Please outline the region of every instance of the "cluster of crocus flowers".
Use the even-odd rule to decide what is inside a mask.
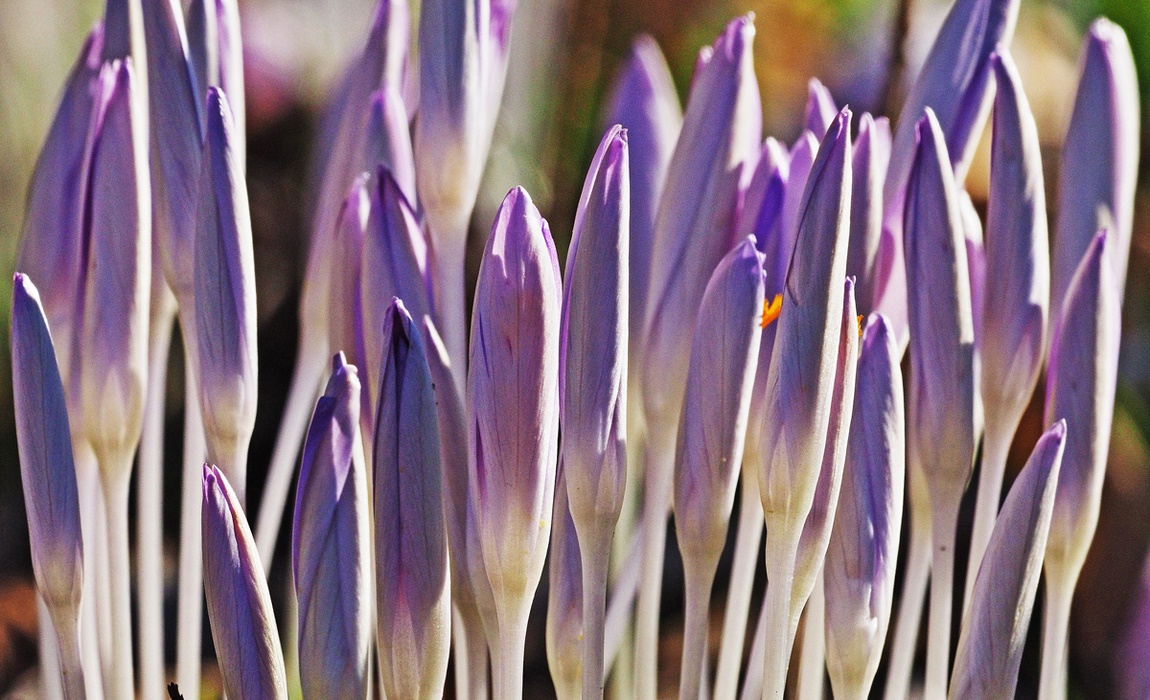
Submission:
[[[441,698],[451,663],[458,698],[522,698],[526,630],[545,567],[550,566],[546,656],[559,697],[657,697],[659,628],[669,517],[686,576],[679,697],[783,696],[796,643],[799,698],[821,697],[827,676],[835,697],[867,698],[885,657],[887,697],[907,697],[925,594],[930,591],[925,697],[1012,696],[1041,575],[1046,576],[1041,696],[1065,693],[1069,605],[1098,520],[1115,391],[1122,287],[1130,246],[1137,95],[1126,37],[1105,19],[1091,26],[1066,148],[1053,250],[1049,240],[1037,129],[1008,48],[1019,0],[957,0],[896,123],[836,105],[830,89],[812,79],[802,133],[792,145],[764,135],[753,57],[754,16],[737,17],[701,52],[684,112],[656,43],[638,39],[609,104],[608,121],[578,202],[564,270],[548,222],[522,187],[508,192],[487,235],[468,326],[462,275],[466,236],[501,97],[515,6],[506,0],[428,0],[420,13],[418,60],[409,62],[407,2],[380,0],[365,46],[335,91],[318,136],[311,248],[302,297],[299,359],[261,503],[247,502],[247,451],[256,415],[255,269],[244,170],[242,55],[237,5],[231,0],[193,1],[186,22],[177,3],[109,0],[108,13],[81,51],[32,182],[12,309],[12,361],[21,467],[42,624],[45,694],[62,698],[158,698],[165,690],[158,484],[164,377],[173,323],[178,317],[188,362],[176,678],[184,698],[200,696],[200,621],[205,600],[222,686],[229,698],[285,698],[297,672],[303,698]],[[1006,452],[1045,369],[1045,432],[1002,501]],[[290,614],[277,621],[267,577],[292,481]],[[994,128],[986,226],[963,186],[975,144],[988,122]],[[710,614],[718,564],[731,534],[735,543],[717,669],[709,669]],[[967,582],[954,580],[959,508],[973,473],[980,474]],[[138,626],[132,629],[127,497],[139,449]],[[765,549],[767,589],[757,617],[750,609],[758,559]]]

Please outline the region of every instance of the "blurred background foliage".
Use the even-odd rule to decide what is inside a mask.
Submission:
[[[519,0],[507,91],[471,234],[476,259],[497,204],[510,186],[525,185],[551,224],[561,252],[565,249],[583,176],[604,127],[599,114],[612,80],[637,33],[650,33],[664,49],[681,98],[685,100],[698,49],[711,42],[732,15],[753,11],[756,16],[755,62],[762,94],[765,133],[789,142],[798,136],[809,77],[827,83],[839,104],[896,117],[904,94],[951,3],[942,0]],[[245,46],[249,143],[248,181],[252,206],[260,319],[260,404],[251,456],[252,502],[257,504],[295,353],[298,296],[309,218],[305,185],[311,133],[332,81],[364,39],[374,0],[240,0]],[[1150,537],[1150,190],[1148,159],[1143,157],[1132,256],[1126,295],[1119,399],[1099,533],[1077,593],[1070,654],[1073,691],[1083,697],[1110,696],[1112,670]],[[56,106],[63,80],[102,4],[97,0],[3,0],[0,4],[0,278],[10,279],[28,179]],[[1092,18],[1104,14],[1125,28],[1133,48],[1142,90],[1142,114],[1150,114],[1150,0],[1023,0],[1013,50],[1038,124],[1044,152],[1048,201],[1056,207],[1058,155],[1072,105],[1081,37]],[[35,658],[29,563],[13,427],[7,337],[10,285],[0,287],[0,696]],[[165,533],[172,548],[177,531],[178,475],[183,378],[177,361],[169,375],[167,503]],[[1035,398],[1017,438],[1011,465],[1017,471],[1041,429],[1041,395]],[[540,634],[527,650],[540,685],[527,688],[532,698],[549,690]],[[967,184],[976,202],[986,201],[988,138]],[[1020,695],[1034,694],[1037,639],[1023,669]],[[677,654],[670,651],[663,666],[673,689]],[[1143,144],[1150,144],[1148,122],[1143,119]],[[679,598],[670,590],[665,598],[677,608]]]

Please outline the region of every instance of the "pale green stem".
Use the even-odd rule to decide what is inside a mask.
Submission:
[[[757,623],[752,638],[752,644],[748,659],[746,675],[742,692],[740,696],[741,700],[759,700],[763,694],[763,677],[766,641],[767,609],[767,600],[765,596],[760,606]]]
[[[70,610],[68,614],[58,615],[54,625],[59,676],[55,681],[62,691],[62,697],[66,700],[85,700],[85,680],[81,659],[80,638],[77,626],[76,610]],[[46,610],[41,602],[41,611]]]
[[[796,557],[799,538],[798,533],[792,534],[779,530],[774,532],[768,531],[766,564],[768,580],[766,595],[766,629],[772,633],[767,635],[763,668],[763,699],[783,698],[793,642],[792,625],[792,600]]]
[[[486,639],[478,620],[468,623],[470,618],[455,607],[453,611],[453,650],[455,662],[454,666],[456,694],[457,700],[486,700],[488,679],[487,668],[487,648]]]
[[[908,696],[923,609],[931,565],[931,541],[929,520],[912,518],[906,570],[899,611],[890,654],[890,660],[884,697],[888,700],[902,700]]]
[[[112,698],[116,697],[113,686],[113,667],[114,661],[112,609],[110,582],[108,528],[106,509],[102,481],[99,477],[99,469],[97,465],[97,477],[92,495],[95,500],[93,530],[95,534],[93,548],[95,560],[86,560],[86,574],[94,577],[95,583],[97,635],[103,684],[104,695]],[[95,454],[90,457],[95,462]]]
[[[657,697],[659,620],[663,577],[667,519],[670,506],[676,431],[663,426],[651,426],[646,447],[644,515],[643,525],[646,536],[636,623],[635,665],[636,697],[640,700],[653,700]]]
[[[139,634],[138,646],[141,690],[145,698],[162,697],[165,684],[163,618],[163,455],[166,377],[176,308],[169,292],[153,290],[153,310],[149,344],[149,372],[144,419],[137,472],[136,574],[137,578]],[[168,295],[169,305],[155,299],[157,293]]]
[[[134,698],[133,650],[131,620],[131,583],[128,512],[132,455],[128,454],[126,458],[109,458],[101,466],[108,537],[109,597],[111,604],[112,654],[108,696],[115,698]]]
[[[297,356],[289,393],[280,422],[256,523],[255,534],[256,545],[266,574],[270,571],[286,505],[296,468],[304,436],[322,384],[325,369],[329,360],[325,348],[319,349],[301,347]]]
[[[694,571],[707,567],[699,566],[691,566],[685,562],[686,578],[686,602],[684,636],[679,694],[680,700],[690,700],[700,697],[700,686],[704,681],[704,663],[707,649],[710,596],[713,584],[713,569],[709,575],[704,571]]]
[[[1064,700],[1067,693],[1067,655],[1071,606],[1074,587],[1074,579],[1056,581],[1049,575],[1046,579],[1045,608],[1043,623],[1042,660],[1038,700]]]
[[[821,567],[814,588],[806,604],[802,646],[800,655],[798,695],[798,700],[822,700],[824,692],[825,660],[825,638],[824,634],[825,616],[825,601],[823,572]]]
[[[1007,458],[1014,431],[1013,425],[1002,430],[1002,421],[988,421],[984,436],[981,468],[972,531],[969,557],[964,589],[963,606],[964,613],[969,607],[978,570],[989,542],[998,513]]]
[[[616,676],[631,677],[622,666],[624,655],[630,651],[624,642],[631,629],[633,604],[640,584],[643,561],[644,530],[641,520],[635,530],[625,557],[616,575],[614,586],[607,609],[605,625],[605,660],[603,673],[605,678],[611,675],[612,666],[618,661]],[[632,692],[631,694],[614,697],[634,697]]]
[[[434,238],[436,246],[431,262],[436,295],[435,300],[438,314],[437,325],[451,361],[451,369],[461,396],[466,394],[467,337],[468,331],[466,301],[467,295],[465,266],[470,215],[469,211],[459,212],[441,225],[445,230],[436,232]]]
[[[924,688],[924,698],[943,698],[947,696],[950,659],[951,621],[953,610],[954,547],[957,512],[940,512],[935,508],[932,529],[933,546],[926,676]]]
[[[99,603],[98,572],[103,567],[98,566],[97,551],[99,512],[98,506],[101,501],[99,474],[94,455],[86,445],[74,443],[73,447],[80,500],[80,511],[83,540],[83,554],[86,562],[95,562],[86,567],[82,588],[80,631],[86,693],[88,700],[99,700],[103,698],[103,664],[99,636]]]
[[[496,667],[494,689],[494,697],[500,700],[521,700],[523,696],[524,650],[527,616],[524,612],[505,609],[500,613],[512,613],[499,616],[499,650],[495,658]]]
[[[735,700],[752,592],[764,525],[764,519],[757,477],[744,471],[740,504],[740,510],[732,568],[726,604],[720,651],[716,675],[714,696],[715,700]]]

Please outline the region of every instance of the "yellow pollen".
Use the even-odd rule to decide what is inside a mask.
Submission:
[[[782,298],[782,294],[776,294],[771,300],[764,300],[763,311],[761,322],[761,327],[765,328],[777,319],[781,312]]]
[[[861,338],[863,334],[863,316],[858,314],[857,318],[858,332],[859,337]]]

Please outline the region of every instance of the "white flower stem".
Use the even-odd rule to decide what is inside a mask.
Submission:
[[[453,611],[453,649],[455,660],[455,677],[456,697],[460,700],[486,700],[488,679],[487,668],[487,648],[486,639],[476,611],[469,615],[462,612],[457,606]]]
[[[166,378],[175,314],[174,298],[165,290],[153,290],[153,309],[149,343],[149,373],[137,477],[136,570],[137,581],[139,633],[138,647],[141,689],[144,697],[149,698],[162,695],[165,684],[163,598],[164,588],[163,555],[163,456]],[[162,297],[157,300],[157,294],[166,294],[167,305]]]
[[[55,616],[54,625],[49,623],[49,628],[54,628],[55,648],[59,674],[55,684],[62,690],[62,697],[66,700],[85,700],[85,680],[81,660],[80,638],[77,623],[76,610],[72,610],[65,614]],[[40,605],[41,612],[48,612],[41,600]]]
[[[824,634],[825,616],[825,601],[823,572],[821,567],[815,585],[805,607],[805,620],[803,628],[803,638],[800,657],[798,689],[797,696],[799,700],[822,700],[824,692],[825,660],[825,638]]]
[[[957,503],[952,508],[942,511],[936,507],[932,527],[933,552],[932,557],[932,572],[930,590],[930,610],[927,655],[926,677],[923,697],[942,698],[947,696],[950,661],[951,621],[953,611],[954,547],[957,516]]]
[[[323,379],[328,360],[326,349],[301,347],[297,356],[291,384],[281,420],[267,475],[255,530],[256,545],[266,575],[270,570],[286,504],[303,440]]]
[[[128,512],[132,455],[130,453],[124,458],[106,458],[101,466],[108,539],[109,591],[112,636],[111,675],[108,680],[109,696],[116,698],[134,698],[133,650],[131,620],[131,583]]]
[[[716,674],[714,696],[715,700],[735,700],[752,592],[764,525],[764,519],[757,477],[744,471],[740,502],[740,511],[729,587],[726,604],[718,664]]]
[[[704,680],[704,663],[707,652],[709,613],[709,604],[713,583],[713,569],[705,565],[694,566],[684,561],[686,575],[685,586],[686,603],[683,646],[679,695],[680,700],[689,700],[700,697],[700,688]],[[709,569],[710,573],[702,569]]]
[[[984,435],[981,468],[972,531],[969,558],[964,588],[963,607],[964,613],[969,607],[978,569],[989,542],[998,513],[1005,469],[1009,450],[1014,435],[1014,424],[1003,430],[1003,421],[992,420],[988,418]]]
[[[194,357],[186,347],[196,341],[186,333],[187,324],[181,324],[185,331],[185,413],[179,566],[177,638],[177,681],[182,694],[186,697],[199,696],[203,605],[203,581],[201,535],[202,466],[206,451],[203,422],[198,401]]]
[[[582,564],[583,604],[582,685],[582,697],[586,700],[596,700],[603,697],[604,673],[606,599],[608,572],[613,534],[613,523],[592,523],[587,532],[578,530]]]
[[[888,700],[901,700],[908,697],[921,619],[931,566],[931,540],[929,519],[911,517],[906,570],[896,625],[889,657],[890,661],[884,697]]]
[[[1074,585],[1074,580],[1064,577],[1046,576],[1045,609],[1043,623],[1042,660],[1038,700],[1064,700],[1067,693],[1067,645],[1069,633],[1069,624]]]
[[[636,623],[635,661],[636,697],[640,700],[654,700],[657,696],[657,665],[660,610],[666,540],[667,519],[670,505],[675,444],[675,428],[664,425],[652,425],[646,446],[644,479],[646,488],[644,499],[643,526],[646,535]]]
[[[62,682],[63,664],[61,647],[63,642],[58,639],[55,627],[43,598],[37,593],[40,681],[40,697],[44,700],[62,700],[65,691]]]
[[[80,614],[81,649],[86,692],[88,700],[98,700],[103,698],[103,665],[99,636],[99,572],[102,567],[98,566],[97,541],[101,529],[97,525],[101,498],[98,468],[94,455],[86,445],[73,443],[73,450],[77,476],[83,545],[84,561],[93,563],[86,567],[82,585],[82,597]]]
[[[500,700],[521,700],[523,696],[524,652],[527,617],[529,602],[522,611],[511,609],[515,606],[504,606],[499,612],[499,652],[494,656],[496,666],[493,695]]]
[[[798,533],[792,534],[781,528],[768,530],[766,550],[766,565],[768,580],[766,595],[766,629],[771,632],[766,639],[763,667],[763,699],[783,698],[793,642],[792,625],[792,599],[796,559],[799,537]]]
[[[440,225],[443,229],[434,236],[435,247],[431,262],[436,295],[435,302],[438,314],[437,325],[451,361],[451,369],[461,396],[466,394],[467,336],[468,332],[466,302],[467,296],[465,266],[470,215],[470,210],[458,213]]]

